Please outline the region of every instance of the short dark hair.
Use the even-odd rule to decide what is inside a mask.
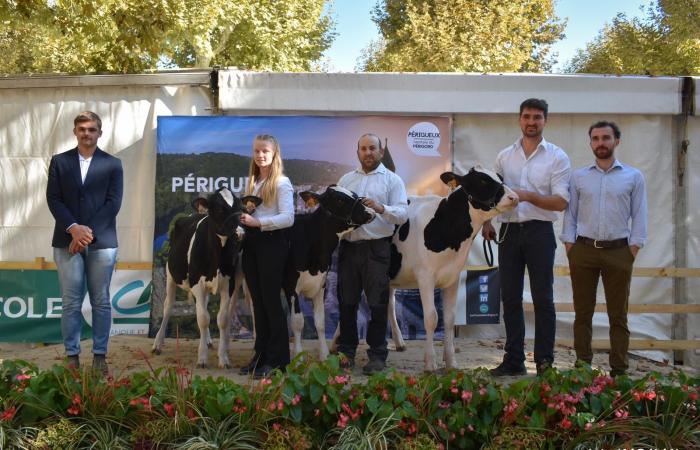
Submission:
[[[84,111],[79,113],[74,120],[74,127],[81,123],[90,121],[94,121],[97,125],[99,130],[101,130],[102,124],[101,118],[95,113],[91,111]]]
[[[381,140],[378,136],[372,133],[365,133],[358,139],[357,146],[358,151],[359,149],[359,140],[367,136],[371,136],[371,137],[375,138],[378,143],[379,149],[382,150],[383,150],[383,148]]]
[[[621,131],[617,124],[611,121],[598,121],[590,126],[588,133],[590,139],[593,128],[594,129],[609,127],[613,130],[614,136],[616,139],[620,139],[621,135]]]
[[[523,110],[527,108],[528,109],[534,109],[542,111],[545,119],[547,119],[548,115],[548,105],[546,101],[547,100],[534,98],[529,98],[522,102],[520,106],[519,115],[522,115]]]

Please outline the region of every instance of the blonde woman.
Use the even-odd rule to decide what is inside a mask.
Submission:
[[[294,221],[293,188],[291,182],[283,173],[283,166],[279,143],[273,135],[257,135],[253,142],[253,152],[246,195],[256,195],[264,201],[257,208],[254,216],[247,214],[241,215],[241,224],[256,230],[247,233],[243,246],[242,266],[246,282],[252,297],[256,332],[255,353],[250,363],[241,368],[240,373],[246,375],[252,374],[255,378],[266,376],[274,369],[283,369],[290,361],[287,320],[280,298],[283,272],[289,248],[285,229],[291,227]]]

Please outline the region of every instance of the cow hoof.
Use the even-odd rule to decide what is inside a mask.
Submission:
[[[196,367],[200,369],[205,369],[207,368],[207,364],[205,363],[198,363]]]
[[[159,348],[154,348],[151,350],[151,354],[152,353],[156,355],[160,355],[162,352],[163,351]]]
[[[233,368],[233,366],[231,364],[227,363],[223,364],[219,364],[219,369],[224,369],[228,370]]]
[[[213,343],[212,342],[208,342],[210,343],[207,343],[207,347],[210,349],[214,348],[213,347]]]
[[[400,346],[397,346],[395,350],[395,351],[399,352],[403,352],[406,351],[407,347],[404,345]]]

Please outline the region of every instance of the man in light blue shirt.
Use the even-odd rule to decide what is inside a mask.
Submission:
[[[609,320],[611,349],[609,359],[612,376],[624,375],[628,367],[629,330],[627,324],[628,303],[633,263],[638,251],[645,243],[647,236],[647,206],[644,177],[638,169],[620,163],[614,156],[614,150],[619,145],[621,134],[619,127],[613,122],[599,121],[589,128],[590,145],[596,159],[595,163],[574,172],[570,182],[570,202],[564,216],[563,232],[560,238],[566,247],[569,263],[575,313],[574,330],[574,346],[578,360],[590,364],[592,360],[592,319],[595,308],[598,279],[602,276]]]

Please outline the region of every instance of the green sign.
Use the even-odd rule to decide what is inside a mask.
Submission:
[[[62,302],[56,270],[0,270],[0,342],[44,342],[51,343],[62,342],[60,322],[62,310]],[[148,334],[150,309],[151,275],[150,271],[117,271],[112,278],[110,289],[113,321],[111,334]],[[85,339],[91,337],[91,310],[87,294],[82,305],[83,325],[81,337]]]

